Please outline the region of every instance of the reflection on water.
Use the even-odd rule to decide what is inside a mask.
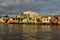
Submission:
[[[15,24],[0,24],[0,40],[60,40],[60,25],[27,25]]]

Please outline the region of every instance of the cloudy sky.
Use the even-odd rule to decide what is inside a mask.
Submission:
[[[59,15],[60,13],[60,0],[0,0],[0,15],[10,15],[14,14],[12,15],[19,13],[19,12],[28,11],[33,11],[37,12],[42,15]]]

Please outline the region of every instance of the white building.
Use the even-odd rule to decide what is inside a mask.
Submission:
[[[31,17],[34,16],[38,16],[39,14],[35,12],[29,11],[25,11],[27,12],[23,12],[23,14],[27,14],[26,15]]]

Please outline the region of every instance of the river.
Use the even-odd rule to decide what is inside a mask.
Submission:
[[[22,24],[23,25],[19,24],[0,24],[0,40],[60,40],[60,25],[34,25],[30,24],[32,25]]]

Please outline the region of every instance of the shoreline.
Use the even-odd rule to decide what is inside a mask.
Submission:
[[[0,22],[0,24],[26,24],[37,25],[60,25],[60,24],[56,23],[4,23]]]
[[[56,23],[3,23],[6,24],[26,24],[31,25],[29,24],[34,25],[60,25],[60,24]]]

